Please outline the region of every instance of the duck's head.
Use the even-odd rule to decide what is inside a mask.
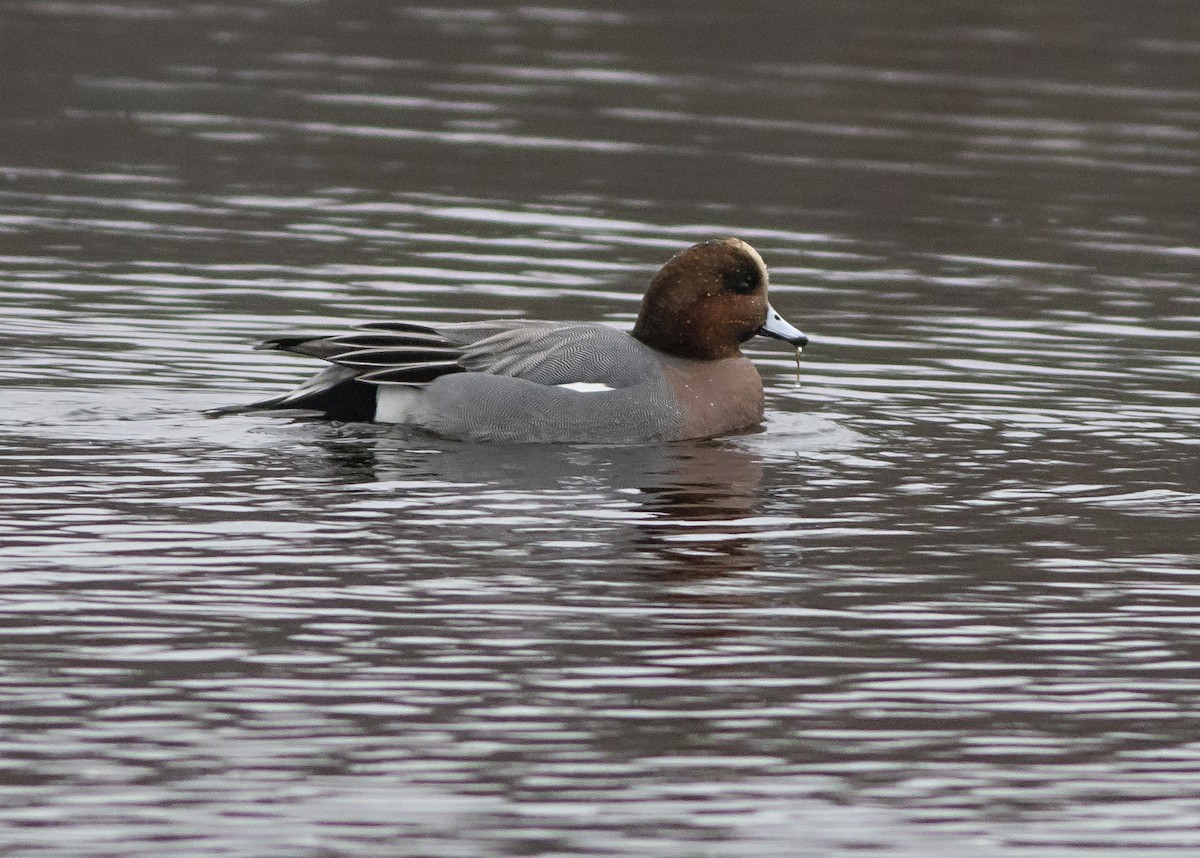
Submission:
[[[632,336],[657,350],[688,359],[713,360],[739,355],[741,344],[757,335],[781,339],[799,348],[807,344],[807,337],[781,317],[770,305],[767,297],[768,273],[761,256],[748,243],[736,238],[724,238],[696,244],[673,256],[652,280],[643,300]]]

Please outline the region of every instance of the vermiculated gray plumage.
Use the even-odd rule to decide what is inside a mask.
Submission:
[[[257,348],[320,358],[333,365],[290,393],[235,410],[276,409],[316,410],[335,420],[375,420],[380,397],[407,395],[386,390],[393,385],[418,390],[422,406],[406,421],[439,434],[473,440],[559,440],[596,435],[616,442],[670,437],[678,432],[681,416],[661,404],[671,399],[670,386],[661,373],[658,356],[623,332],[598,324],[565,324],[527,319],[426,325],[406,322],[371,323],[346,334],[279,337],[265,342]],[[561,386],[579,383],[604,384],[614,389],[584,394]]]

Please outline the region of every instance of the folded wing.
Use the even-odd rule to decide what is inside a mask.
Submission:
[[[446,375],[469,372],[522,378],[539,385],[587,389],[577,385],[596,385],[608,389],[636,383],[628,368],[639,362],[630,358],[639,347],[628,335],[606,326],[593,324],[565,324],[525,319],[429,325],[412,322],[379,322],[367,324],[343,334],[287,336],[271,339],[255,347],[322,359],[332,365],[290,393],[247,407],[251,409],[278,408],[319,410],[338,420],[373,420],[376,387],[382,385],[422,386]]]

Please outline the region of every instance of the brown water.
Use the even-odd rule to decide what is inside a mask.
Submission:
[[[945,856],[1196,855],[1200,849],[1200,32],[1193,2],[769,2],[333,3],[0,1],[0,805],[0,853],[43,856]],[[812,336],[797,388],[790,351],[762,340],[751,349],[769,388],[765,431],[711,442],[637,447],[472,447],[387,429],[252,416],[210,421],[199,410],[280,392],[314,367],[247,347],[263,335],[381,317],[597,319],[629,325],[647,277],[681,246],[727,233],[752,241],[772,267],[774,305]]]

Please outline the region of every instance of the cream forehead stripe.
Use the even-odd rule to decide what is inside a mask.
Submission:
[[[731,241],[734,245],[745,251],[749,256],[755,260],[763,274],[765,281],[768,276],[766,265],[759,253],[750,245],[741,239],[734,238]]]

